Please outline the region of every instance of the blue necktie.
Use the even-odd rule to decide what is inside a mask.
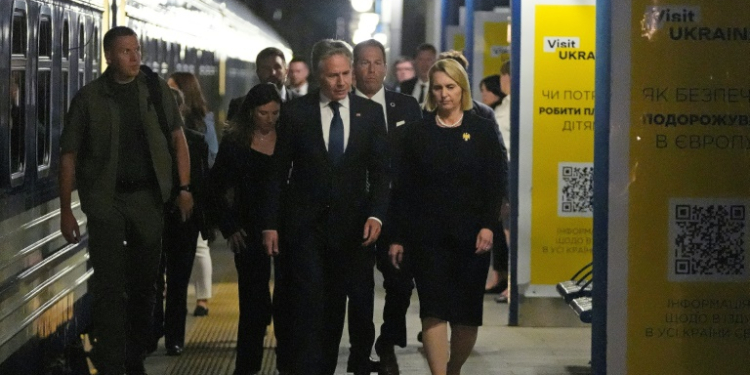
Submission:
[[[333,116],[330,127],[328,151],[329,155],[335,164],[339,158],[344,152],[344,128],[343,121],[340,114],[339,107],[342,105],[338,102],[332,101],[329,104],[333,112]]]

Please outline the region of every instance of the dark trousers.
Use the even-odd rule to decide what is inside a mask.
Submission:
[[[261,242],[256,239],[247,239],[248,247],[235,254],[235,264],[238,276],[239,306],[240,315],[239,320],[237,343],[236,369],[234,373],[238,375],[253,374],[261,369],[263,353],[263,343],[267,327],[271,322],[272,308],[269,286],[270,270],[270,259],[261,246]]]
[[[276,351],[277,370],[281,372],[289,372],[293,369],[294,357],[292,344],[294,339],[293,312],[291,303],[295,297],[291,288],[291,283],[290,274],[288,269],[289,263],[289,253],[283,252],[273,258],[274,270],[273,311],[274,330],[277,342]]]
[[[88,212],[89,255],[95,273],[89,283],[92,295],[92,318],[91,337],[93,346],[91,358],[101,375],[144,372],[143,362],[152,339],[152,314],[156,279],[161,249],[163,207],[157,190],[146,189],[132,192],[115,194],[114,205],[105,212]]]
[[[291,287],[294,291],[295,298],[292,305],[294,316],[294,348],[296,374],[329,375],[335,372],[346,310],[347,296],[350,300],[350,317],[359,323],[351,326],[352,346],[350,356],[350,362],[354,368],[366,369],[369,364],[369,354],[374,342],[374,326],[372,322],[374,290],[372,270],[374,261],[371,249],[363,248],[357,242],[351,241],[349,246],[339,246],[329,243],[328,231],[332,231],[336,228],[327,228],[323,225],[316,225],[293,238],[294,246],[289,248],[292,283]]]
[[[284,261],[282,254],[274,259],[274,268],[275,278],[273,302],[269,291],[270,268],[271,260],[266,254],[259,236],[254,236],[246,239],[248,247],[235,254],[235,265],[238,275],[239,309],[240,313],[237,343],[237,353],[235,368],[235,374],[240,375],[257,373],[261,368],[264,348],[263,344],[267,328],[273,316],[277,341],[277,368],[281,371],[287,371],[291,369],[292,356],[290,345],[292,332],[289,320],[290,313],[288,291],[283,265]]]
[[[168,347],[176,345],[184,347],[185,329],[187,311],[187,293],[194,260],[199,232],[194,220],[191,219],[183,223],[178,212],[169,212],[165,217],[163,239],[162,243],[164,266],[166,273],[166,306],[164,312],[164,326],[165,345]],[[160,311],[163,293],[163,289],[157,288],[157,303],[155,315]]]
[[[413,276],[411,270],[411,262],[407,251],[398,270],[392,264],[388,254],[388,247],[379,243],[377,254],[377,264],[378,270],[382,273],[384,280],[383,285],[386,292],[385,301],[383,312],[383,323],[380,328],[380,334],[378,341],[380,345],[405,347],[407,338],[406,325],[406,316],[414,286]]]

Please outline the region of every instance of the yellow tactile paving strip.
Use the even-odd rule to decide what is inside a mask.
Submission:
[[[236,354],[236,342],[239,314],[237,297],[238,293],[236,282],[214,283],[214,294],[210,301],[210,314],[203,318],[198,319],[186,334],[186,341],[185,350],[178,360],[171,362],[165,374],[172,375],[229,375],[233,373]],[[275,341],[273,333],[273,326],[271,325],[266,336],[264,345],[266,349],[260,375],[275,375]]]

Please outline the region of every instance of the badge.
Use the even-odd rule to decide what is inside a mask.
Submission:
[[[469,141],[471,137],[469,133],[467,132],[465,133],[463,133],[463,137],[464,141]]]

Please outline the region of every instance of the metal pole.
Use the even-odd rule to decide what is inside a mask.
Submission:
[[[509,274],[510,280],[509,319],[508,326],[518,326],[519,316],[518,265],[518,217],[519,161],[519,132],[520,128],[518,124],[519,120],[520,74],[521,12],[522,0],[512,0],[511,5],[511,78],[511,90],[515,99],[511,101],[511,151],[508,181],[509,187],[509,198],[511,207],[510,224],[510,270]]]
[[[111,16],[112,22],[111,27],[113,28],[117,26],[117,17],[118,9],[117,2],[120,0],[112,0],[111,12]]]
[[[608,255],[608,231],[610,138],[610,89],[612,26],[612,2],[607,0],[597,0],[596,5],[596,49],[597,55],[595,80],[596,84],[595,90],[603,94],[596,97],[595,104],[594,187],[594,195],[596,199],[594,206],[593,241],[593,267],[594,271],[593,278],[596,287],[593,292],[593,308],[591,345],[592,351],[592,373],[596,375],[607,374],[607,331],[608,269],[609,260]]]
[[[464,54],[468,61],[469,65],[469,69],[467,71],[469,77],[469,81],[472,82],[473,53],[474,51],[474,31],[475,27],[474,22],[475,2],[478,0],[466,0],[466,44],[464,50]]]

